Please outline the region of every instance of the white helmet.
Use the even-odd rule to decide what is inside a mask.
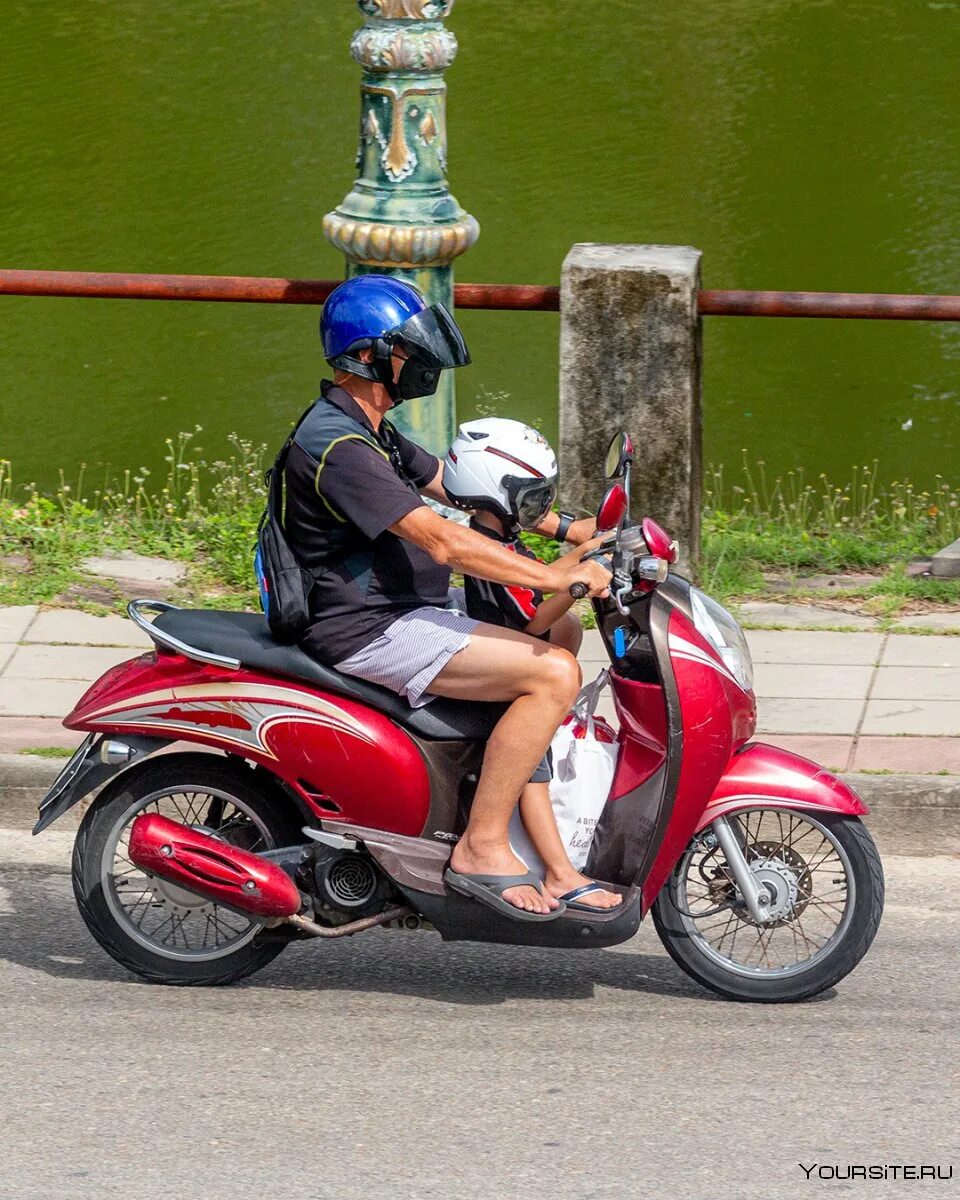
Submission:
[[[533,428],[521,422],[503,418],[484,418],[461,424],[444,462],[443,486],[452,504],[462,509],[490,511],[505,520],[512,530],[536,527],[551,508],[557,493],[558,472],[555,454],[544,437]]]

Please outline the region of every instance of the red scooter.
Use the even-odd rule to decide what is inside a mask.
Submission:
[[[568,948],[611,946],[631,938],[648,910],[667,951],[687,974],[724,997],[757,1001],[794,1001],[812,996],[844,979],[870,947],[883,911],[883,872],[874,844],[860,819],[868,810],[847,784],[802,757],[750,740],[756,726],[751,662],[743,632],[728,612],[671,570],[678,547],[654,521],[626,524],[632,447],[623,433],[612,441],[606,467],[611,485],[597,515],[613,577],[610,598],[594,602],[597,622],[612,662],[611,682],[620,725],[618,765],[585,871],[624,898],[619,908],[594,913],[570,910],[550,922],[520,922],[446,889],[442,874],[466,821],[487,738],[504,707],[439,699],[414,710],[395,694],[322,666],[295,647],[274,643],[262,615],[183,609],[152,601],[132,601],[128,614],[154,641],[156,650],[112,668],[87,691],[64,724],[89,734],[40,805],[38,834],[85,796],[99,788],[77,831],[72,878],[81,914],[95,938],[116,960],[148,980],[179,985],[219,984],[239,979],[268,964],[292,939],[345,937],[382,925],[398,930],[437,929],[443,938]]]

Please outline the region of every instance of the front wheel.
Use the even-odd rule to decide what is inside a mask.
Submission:
[[[871,835],[858,819],[832,814],[799,813],[778,809],[753,808],[729,817],[750,869],[770,897],[769,915],[761,924],[752,919],[714,835],[708,827],[693,839],[652,907],[654,923],[665,949],[683,970],[702,985],[727,998],[758,1002],[790,1002],[809,998],[840,982],[858,963],[872,943],[882,915],[884,895],[883,869]]]

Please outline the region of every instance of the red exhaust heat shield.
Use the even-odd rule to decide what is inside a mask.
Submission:
[[[158,876],[203,897],[250,915],[269,919],[286,918],[298,912],[301,906],[301,896],[293,880],[277,865],[257,855],[232,846],[205,833],[155,814],[143,814],[135,819],[131,828],[128,851],[131,861],[150,875]]]

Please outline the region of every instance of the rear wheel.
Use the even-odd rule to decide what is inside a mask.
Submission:
[[[778,809],[755,808],[729,818],[753,875],[769,896],[769,916],[761,923],[752,919],[714,835],[707,828],[691,842],[652,908],[654,922],[664,947],[683,970],[701,984],[728,998],[761,1002],[787,1002],[807,999],[837,983],[853,970],[873,941],[882,915],[884,892],[883,870],[872,837],[858,819],[832,814],[797,813]]]
[[[262,924],[156,877],[149,877],[129,860],[127,848],[131,824],[140,813],[153,812],[205,831],[254,853],[302,841],[296,824],[286,812],[278,811],[275,797],[264,795],[243,766],[209,756],[193,756],[180,759],[157,759],[102,792],[85,815],[78,832],[73,854],[73,885],[80,913],[97,942],[118,962],[150,982],[185,986],[227,984],[266,966],[287,944],[279,937],[265,938]]]

